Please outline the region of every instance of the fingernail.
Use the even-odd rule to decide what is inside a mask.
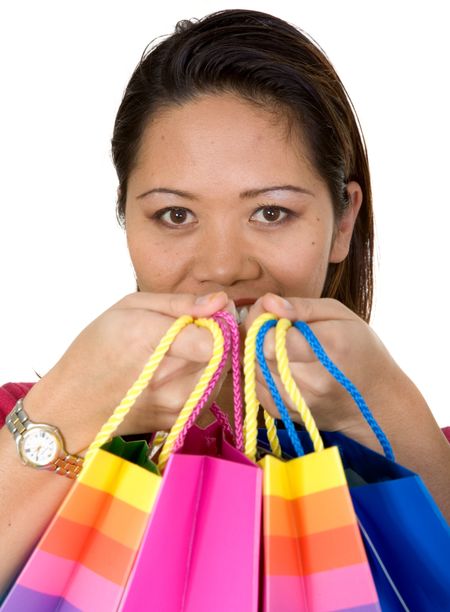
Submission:
[[[195,304],[202,305],[212,302],[215,298],[223,293],[224,292],[215,292],[217,293],[213,293],[202,296],[200,296],[195,300]]]

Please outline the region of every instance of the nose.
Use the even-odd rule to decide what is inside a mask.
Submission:
[[[194,261],[193,275],[198,282],[212,286],[229,287],[239,282],[256,280],[262,275],[262,269],[256,251],[256,246],[244,236],[242,231],[235,227],[233,223],[222,222],[210,224],[197,244],[197,251]]]

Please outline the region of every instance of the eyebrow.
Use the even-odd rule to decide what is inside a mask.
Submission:
[[[314,193],[302,187],[290,185],[277,185],[260,188],[261,189],[249,189],[239,194],[240,199],[250,199],[265,193],[277,191],[289,191],[297,193],[306,194],[314,196]],[[156,193],[164,193],[176,195],[191,200],[199,200],[198,196],[189,192],[161,187],[159,188],[155,188],[145,192],[136,197],[137,199],[141,199],[149,195]]]

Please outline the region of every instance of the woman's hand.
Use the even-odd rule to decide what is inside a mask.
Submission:
[[[355,384],[382,428],[394,433],[394,444],[398,428],[408,428],[408,420],[412,419],[411,408],[404,395],[410,395],[412,383],[395,362],[374,331],[360,318],[341,303],[332,299],[288,298],[290,309],[278,295],[266,294],[253,305],[245,322],[246,331],[258,315],[264,312],[272,312],[280,317],[307,322],[331,359],[348,378]],[[286,342],[291,371],[299,389],[315,417],[319,430],[340,431],[380,451],[378,443],[348,392],[332,377],[317,359],[301,333],[294,328],[288,330]],[[264,349],[268,364],[278,388],[293,418],[300,422],[299,416],[284,390],[278,375],[275,354],[275,329],[267,333]],[[278,414],[259,368],[257,368],[257,392],[262,405],[274,415]]]
[[[32,420],[51,423],[59,427],[64,435],[69,451],[75,452],[87,446],[135,381],[164,334],[178,317],[186,313],[196,317],[210,316],[219,309],[227,309],[234,313],[234,306],[223,292],[205,296],[204,303],[196,303],[196,296],[187,294],[155,294],[138,292],[125,297],[92,322],[75,340],[54,368],[33,387],[25,399],[25,407]],[[170,429],[183,405],[194,387],[212,354],[213,340],[209,330],[190,324],[180,332],[150,382],[121,426],[118,434],[145,433],[162,429]]]

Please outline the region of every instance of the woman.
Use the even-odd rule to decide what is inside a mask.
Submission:
[[[57,478],[48,470],[34,470],[20,462],[11,432],[25,414],[31,421],[50,424],[62,433],[65,449],[76,457],[86,447],[137,376],[162,335],[179,315],[207,316],[224,307],[239,317],[243,336],[254,318],[265,311],[308,322],[332,358],[359,388],[391,442],[398,461],[421,475],[446,516],[450,517],[450,448],[419,391],[401,370],[368,325],[371,310],[373,234],[370,178],[363,138],[345,90],[325,55],[302,33],[276,17],[253,11],[230,10],[217,13],[195,23],[181,21],[174,34],[145,55],[131,78],[117,115],[111,149],[119,180],[118,217],[123,221],[139,290],[114,305],[82,331],[58,363],[27,392],[20,415],[0,431],[1,541],[10,554],[1,558],[0,585],[7,585],[70,487],[70,478]],[[208,332],[192,325],[180,334],[149,388],[143,393],[120,433],[139,434],[170,428],[210,355],[212,342]],[[324,371],[298,333],[288,333],[288,349],[294,375],[321,428],[341,431],[372,448],[380,450],[351,400]],[[229,376],[217,390],[216,401],[226,409],[233,402]],[[263,406],[276,414],[261,376],[257,390]],[[11,387],[5,387],[0,400],[4,412],[11,410]],[[268,337],[265,348],[275,376],[273,334]]]

